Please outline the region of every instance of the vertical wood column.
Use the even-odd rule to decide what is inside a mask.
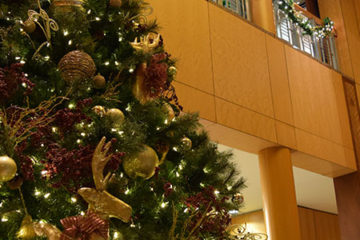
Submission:
[[[252,0],[250,1],[251,7],[251,14],[252,22],[269,32],[276,34],[275,22],[274,17],[274,13],[273,9],[272,0]]]
[[[283,147],[276,147],[263,150],[259,153],[260,174],[262,189],[266,226],[270,240],[300,240],[301,238],[299,216],[297,205],[291,158],[290,150]]]
[[[338,210],[341,238],[343,240],[347,240],[360,239],[360,224],[359,220],[360,214],[360,169],[357,172],[344,176],[339,177],[334,179],[335,188]],[[351,126],[358,169],[360,166],[360,113],[355,83],[344,79],[344,87]]]

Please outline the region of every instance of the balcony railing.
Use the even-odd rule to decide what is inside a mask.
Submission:
[[[309,54],[320,61],[333,67],[334,69],[339,70],[338,65],[336,49],[334,36],[330,35],[328,37],[322,38],[315,36],[305,35],[303,29],[297,25],[292,22],[278,7],[277,1],[274,1],[274,5],[276,22],[277,33],[278,37],[290,43],[293,47]],[[304,14],[304,17],[306,17],[311,21],[312,26],[316,26],[318,24],[315,17],[312,18],[310,13],[306,14],[306,10],[301,9]],[[302,7],[297,6],[298,9]]]
[[[250,21],[251,20],[250,16],[249,5],[249,0],[211,0],[214,2],[230,10],[244,18]]]

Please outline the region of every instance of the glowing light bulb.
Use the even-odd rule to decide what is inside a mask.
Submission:
[[[66,36],[70,33],[66,30],[64,30],[63,35]]]
[[[77,201],[78,200],[74,197],[71,197],[71,201],[72,203],[76,203]]]
[[[1,219],[2,222],[7,222],[9,220],[7,216],[3,216]]]
[[[50,194],[51,193],[46,193],[44,196],[45,199],[49,198]]]

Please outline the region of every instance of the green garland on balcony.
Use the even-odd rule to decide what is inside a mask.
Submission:
[[[330,18],[326,17],[323,21],[323,25],[321,26],[312,26],[312,25],[308,18],[302,15],[301,12],[296,10],[294,5],[294,1],[292,0],[279,0],[278,3],[279,9],[284,12],[287,16],[292,22],[300,27],[304,30],[304,34],[307,35],[313,36],[313,35],[317,36],[321,38],[324,38],[332,34],[334,27],[334,23]]]

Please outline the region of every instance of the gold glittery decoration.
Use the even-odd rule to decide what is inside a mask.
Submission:
[[[72,83],[79,80],[88,79],[92,78],[96,72],[96,66],[91,56],[82,51],[76,50],[68,53],[59,61],[58,67],[61,73],[62,78],[68,83]]]
[[[131,217],[132,209],[129,205],[107,192],[106,189],[108,181],[111,175],[110,173],[104,177],[103,172],[106,165],[112,156],[107,154],[111,146],[111,142],[106,143],[105,145],[106,139],[104,136],[96,148],[94,153],[92,161],[92,165],[93,177],[96,189],[90,188],[82,188],[78,190],[79,196],[80,194],[89,205],[89,209],[95,212],[99,215],[106,219],[110,217],[117,218],[125,222],[129,222]]]
[[[51,44],[51,31],[58,31],[59,27],[55,20],[51,19],[48,15],[46,11],[41,8],[40,0],[37,0],[38,5],[39,9],[39,13],[33,10],[28,10],[28,15],[29,19],[27,20],[33,21],[40,27],[44,34],[45,35],[46,41],[41,44],[34,53],[33,58],[37,58],[41,57],[40,53],[39,53],[41,49],[45,46],[50,46]]]

